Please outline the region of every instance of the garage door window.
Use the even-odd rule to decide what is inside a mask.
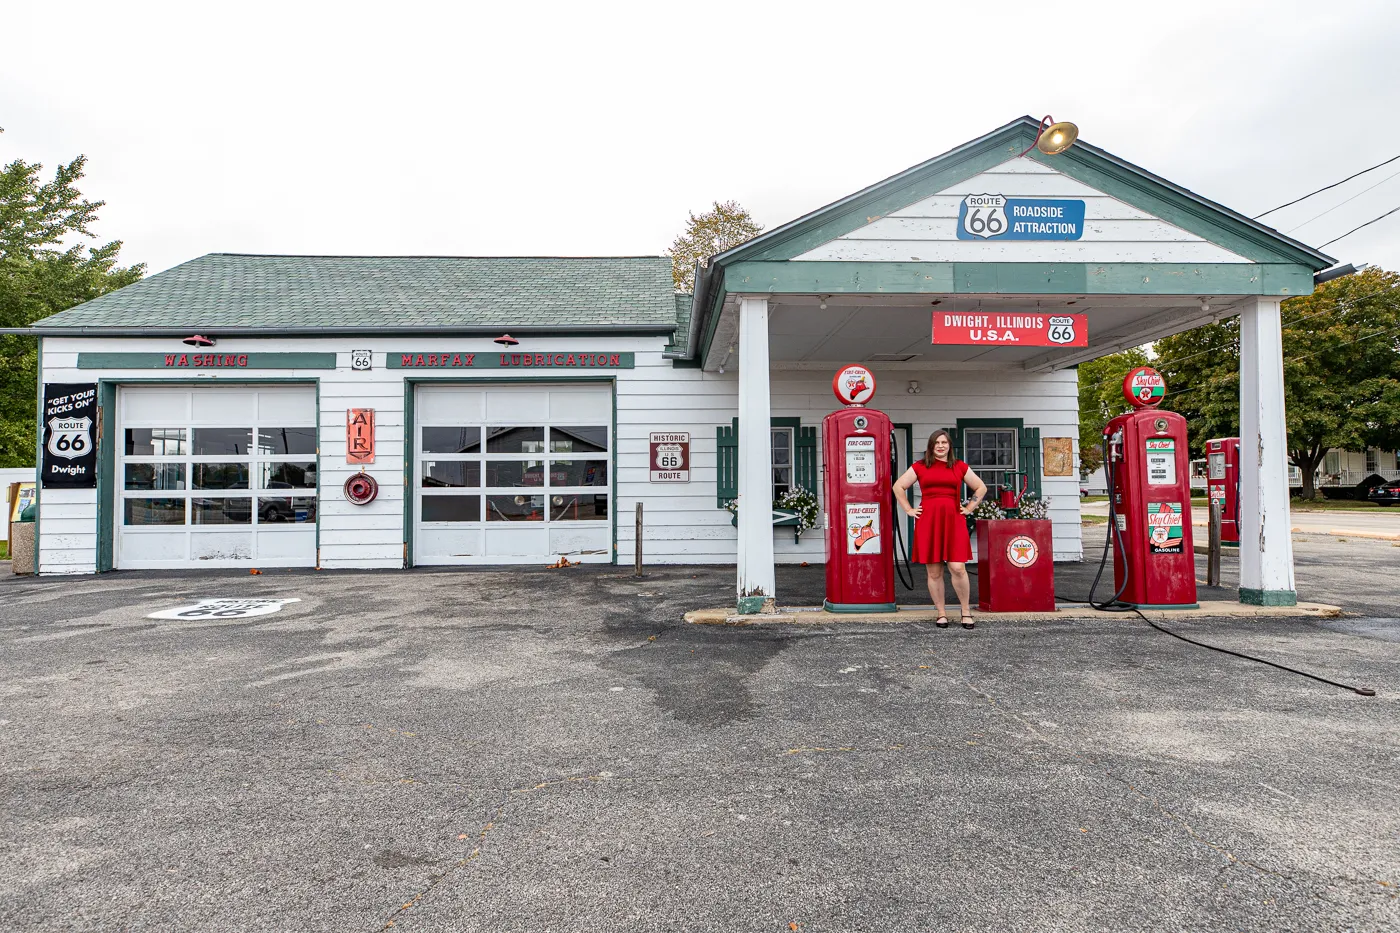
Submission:
[[[129,527],[149,525],[238,526],[314,523],[316,519],[316,430],[314,426],[263,427],[171,427],[159,428],[127,428],[124,433],[123,458],[122,523]]]
[[[421,429],[421,521],[430,522],[474,523],[483,522],[566,522],[608,519],[609,458],[607,426],[512,425],[477,427],[425,425]],[[463,495],[466,489],[480,489],[480,495]]]

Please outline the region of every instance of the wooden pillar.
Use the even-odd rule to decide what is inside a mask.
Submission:
[[[1245,603],[1270,606],[1296,605],[1288,482],[1280,306],[1281,298],[1260,296],[1245,304],[1240,315],[1240,600]]]
[[[771,413],[768,305],[766,298],[742,298],[739,306],[738,462],[737,485],[738,520],[737,565],[737,607],[740,614],[760,611],[766,602],[776,597],[772,519]]]

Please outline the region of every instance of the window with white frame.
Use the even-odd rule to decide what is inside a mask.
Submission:
[[[1365,470],[1368,474],[1375,473],[1379,470],[1379,450],[1375,448],[1367,448],[1365,452]]]
[[[964,449],[962,459],[993,491],[999,486],[1010,481],[1010,474],[1017,470],[1017,432],[1015,428],[996,428],[981,427],[963,429]]]
[[[793,437],[794,433],[792,427],[773,427],[770,432],[772,456],[773,497],[775,502],[792,489],[794,484],[793,475],[794,460]]]

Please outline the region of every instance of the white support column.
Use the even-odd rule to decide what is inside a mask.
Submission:
[[[764,601],[775,597],[774,553],[772,519],[772,474],[769,333],[768,301],[763,298],[742,298],[739,309],[738,462],[737,490],[738,496],[737,603],[740,612],[759,612]]]
[[[1286,429],[1279,298],[1260,297],[1245,305],[1240,313],[1240,471],[1240,600],[1245,603],[1270,606],[1296,605],[1287,468]]]

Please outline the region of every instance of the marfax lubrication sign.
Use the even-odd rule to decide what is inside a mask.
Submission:
[[[686,432],[651,432],[649,438],[650,482],[667,482],[688,483],[690,479],[690,434]]]

